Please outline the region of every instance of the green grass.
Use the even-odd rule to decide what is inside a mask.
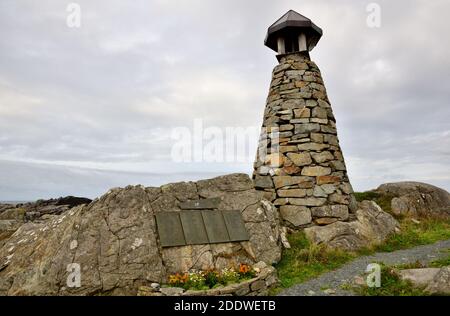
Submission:
[[[311,245],[302,232],[293,233],[288,238],[292,248],[284,251],[282,259],[276,266],[280,280],[280,287],[270,293],[275,294],[282,288],[286,288],[296,284],[305,282],[322,274],[336,269],[359,256],[372,254],[376,252],[390,252],[398,250],[411,248],[422,245],[431,244],[441,240],[450,239],[450,219],[417,218],[421,223],[415,223],[409,218],[392,214],[391,207],[391,199],[395,196],[383,195],[371,191],[354,194],[359,202],[365,200],[373,200],[385,211],[396,217],[400,224],[400,232],[388,238],[384,243],[360,250],[356,253],[328,249],[324,246]],[[368,289],[366,295],[418,295],[422,293],[420,289],[414,289],[406,282],[398,282],[398,276],[385,269],[385,281],[388,287],[384,290]],[[435,266],[449,265],[450,257],[434,262]],[[420,267],[416,264],[410,264],[411,267]]]
[[[397,272],[398,270],[411,269],[417,269],[431,267],[439,268],[446,266],[450,266],[450,251],[446,250],[449,254],[447,257],[436,260],[427,265],[424,265],[419,262],[392,266],[391,267],[381,264],[382,268],[381,273],[381,288],[370,288],[366,286],[360,287],[353,287],[349,285],[346,285],[348,290],[352,290],[359,295],[368,296],[428,296],[432,295],[424,291],[424,287],[414,287],[410,281],[401,280]]]
[[[418,288],[413,286],[410,281],[406,281],[401,279],[394,268],[388,267],[382,265],[381,274],[381,287],[377,288],[370,288],[366,286],[360,287],[354,287],[353,290],[358,294],[364,296],[425,296],[430,295],[423,291],[423,288]]]
[[[323,246],[319,246],[310,244],[302,232],[291,234],[288,238],[291,245],[291,249],[284,250],[282,261],[276,265],[281,283],[281,288],[286,288],[298,283],[302,283],[323,273],[334,270],[351,260],[362,255],[368,255],[378,252],[390,252],[402,249],[406,249],[421,245],[431,244],[441,240],[450,239],[450,220],[445,221],[434,219],[422,219],[419,225],[408,219],[400,220],[401,226],[401,232],[390,237],[382,244],[361,250],[356,253],[347,252],[338,250],[330,250]]]
[[[427,265],[422,264],[418,261],[416,262],[388,267],[381,264],[382,268],[381,275],[381,288],[370,288],[366,286],[361,287],[346,285],[346,289],[354,291],[357,294],[364,296],[428,296],[432,295],[424,291],[424,287],[414,287],[411,282],[405,280],[401,280],[396,271],[407,269],[417,269],[431,267],[439,268],[441,267],[450,266],[450,250],[446,250],[448,256],[434,261]],[[427,240],[434,240],[435,237],[443,236],[440,233],[432,234],[432,229],[435,225],[425,225],[430,230],[425,233],[433,235],[433,238]],[[442,227],[438,226],[438,230]],[[448,234],[448,227],[447,232]]]
[[[360,253],[363,254],[377,252],[390,252],[402,249],[412,248],[412,247],[434,243],[440,240],[450,239],[450,219],[428,218],[417,218],[420,222],[420,224],[414,223],[410,218],[393,214],[391,208],[391,201],[394,196],[386,194],[381,194],[371,191],[365,192],[358,192],[354,194],[358,202],[365,200],[374,200],[384,211],[389,213],[395,217],[400,223],[401,232],[392,236],[382,244],[361,251]]]
[[[382,195],[376,192],[370,191],[366,191],[368,192],[355,192],[354,195],[357,201],[361,202],[365,200],[371,200],[376,202],[384,211],[389,213],[393,215],[394,217],[398,218],[398,216],[394,216],[392,213],[391,204],[391,200],[396,196],[385,194]]]
[[[410,263],[398,265],[393,266],[394,268],[399,270],[410,269],[432,268],[438,268],[450,266],[450,250],[448,249],[440,252],[444,252],[448,253],[448,256],[443,258],[439,259],[433,261],[428,264],[424,264],[419,261],[413,262],[415,263]]]
[[[382,244],[377,246],[374,246],[372,250],[376,252],[390,252],[402,249],[406,249],[422,245],[431,244],[441,240],[450,239],[450,220],[436,219],[420,219],[420,224],[417,224],[406,218],[400,221],[400,226],[401,232],[393,235]]]
[[[417,261],[415,262],[409,263],[397,265],[393,266],[397,269],[403,270],[406,269],[419,269],[428,267],[419,261]]]
[[[450,250],[446,251],[449,253],[447,257],[433,261],[429,266],[429,267],[438,268],[450,266]]]
[[[299,232],[292,234],[288,237],[291,247],[283,252],[282,260],[276,266],[280,280],[280,288],[274,290],[271,294],[275,294],[282,288],[286,288],[296,284],[305,282],[322,274],[336,269],[353,259],[362,255],[368,255],[378,252],[390,252],[402,249],[406,249],[422,245],[435,243],[440,240],[450,239],[450,220],[426,219],[420,219],[420,224],[417,224],[406,218],[400,221],[400,226],[401,232],[394,235],[387,239],[384,243],[360,250],[356,253],[328,249],[323,246],[311,245],[306,238],[303,232]],[[413,293],[417,294],[416,289],[409,291],[405,284],[400,284],[398,290],[392,287],[389,291],[406,295]],[[442,264],[449,261],[449,257],[446,261],[439,262]],[[372,293],[370,288],[369,293],[375,294],[376,291]],[[395,276],[388,276],[388,278],[394,278]],[[412,264],[410,268],[414,268]]]
[[[323,246],[311,245],[306,238],[303,232],[298,232],[290,235],[288,238],[292,248],[284,251],[282,260],[276,266],[281,283],[281,288],[286,288],[296,284],[304,282],[321,274],[338,268],[355,257],[355,254],[338,250],[333,250],[327,249]]]

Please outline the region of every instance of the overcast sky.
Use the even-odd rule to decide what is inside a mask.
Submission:
[[[194,120],[201,119],[205,127],[260,127],[273,68],[277,63],[274,52],[262,45],[268,26],[291,8],[306,15],[324,30],[324,36],[310,55],[321,69],[337,121],[338,131],[350,178],[355,190],[372,189],[385,182],[412,180],[427,182],[450,190],[450,24],[450,0],[423,0],[377,1],[381,8],[381,28],[372,28],[367,25],[367,5],[373,1],[349,0],[282,0],[272,1],[250,0],[207,0],[77,1],[81,8],[81,28],[67,27],[67,6],[71,1],[1,0],[0,5],[0,200],[29,200],[70,195],[97,197],[112,187],[130,184],[159,185],[174,181],[199,179],[232,172],[251,173],[257,139],[250,141],[249,162],[177,163],[170,156],[175,141],[170,135],[175,127],[193,128]]]

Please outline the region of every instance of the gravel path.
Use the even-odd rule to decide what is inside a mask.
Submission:
[[[336,270],[324,274],[319,277],[284,290],[278,295],[283,296],[316,296],[341,295],[345,296],[354,295],[352,292],[341,289],[342,285],[352,282],[355,276],[363,274],[368,264],[382,262],[388,265],[395,265],[411,263],[418,261],[424,264],[447,256],[446,250],[450,250],[450,240],[446,240],[430,245],[419,246],[411,249],[401,250],[389,253],[377,253],[373,255],[360,257]]]

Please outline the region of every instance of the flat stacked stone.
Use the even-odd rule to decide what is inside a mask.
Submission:
[[[340,221],[346,221],[349,217],[349,209],[353,209],[354,199],[352,195],[353,191],[349,181],[343,156],[337,135],[336,122],[319,69],[306,53],[297,52],[279,56],[280,64],[274,68],[270,90],[264,115],[264,121],[255,164],[253,177],[256,189],[264,191],[265,197],[276,205],[286,226],[293,228],[300,228],[313,225],[325,225]]]

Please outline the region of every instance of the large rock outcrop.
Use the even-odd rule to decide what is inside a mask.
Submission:
[[[392,212],[397,215],[426,216],[441,216],[450,217],[450,194],[445,190],[429,184],[417,182],[399,182],[397,183],[389,183],[379,186],[374,192],[390,197],[392,197],[391,204]]]
[[[170,184],[160,187],[131,186],[121,189],[114,189],[88,205],[78,206],[46,221],[35,223],[26,223],[18,229],[0,250],[0,295],[55,295],[136,294],[139,287],[149,285],[153,282],[165,283],[169,274],[195,269],[224,268],[232,264],[264,262],[270,264],[279,261],[281,254],[281,237],[276,209],[262,197],[261,193],[254,190],[253,183],[247,175],[235,174],[208,180]],[[180,202],[203,200],[217,197],[220,201],[217,208],[223,210],[240,210],[250,237],[249,241],[161,248],[154,215],[160,212],[180,211]],[[81,287],[68,287],[67,280],[73,270],[73,264],[78,264],[81,271]]]
[[[357,220],[349,222],[338,222],[325,226],[317,226],[304,229],[307,238],[312,242],[316,244],[324,244],[331,248],[353,251],[369,246],[373,244],[378,244],[382,242],[394,233],[399,224],[391,215],[385,212],[373,201],[362,201],[359,205],[356,215]]]
[[[0,248],[4,245],[5,241],[23,224],[30,221],[39,221],[55,215],[58,215],[76,206],[84,204],[89,204],[92,200],[85,198],[69,196],[55,199],[41,200],[34,202],[15,204],[0,204]]]

